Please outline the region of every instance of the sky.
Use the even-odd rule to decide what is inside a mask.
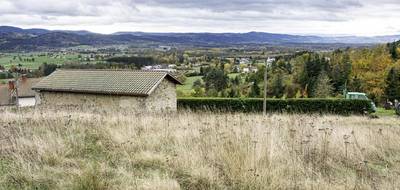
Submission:
[[[242,33],[253,31],[291,34],[346,35],[369,36],[400,34],[400,0],[0,0],[0,24],[25,28],[42,28],[58,30],[88,30],[94,32],[107,34],[120,31],[167,32],[211,32],[215,33],[228,32]]]

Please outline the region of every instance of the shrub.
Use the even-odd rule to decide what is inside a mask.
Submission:
[[[4,72],[0,72],[0,79],[6,79],[13,78],[13,76],[10,72],[6,71]]]
[[[371,103],[367,100],[358,100],[336,99],[267,99],[267,111],[270,112],[304,113],[321,113],[344,114],[361,114],[372,111]],[[261,112],[263,108],[263,99],[259,98],[244,99],[234,98],[180,98],[178,101],[178,108],[183,109],[200,110],[221,111],[244,112]]]

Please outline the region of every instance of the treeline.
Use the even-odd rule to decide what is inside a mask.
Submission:
[[[398,42],[390,43],[388,44],[388,48],[391,56],[394,61],[396,61],[394,65],[392,66],[391,67],[387,75],[385,82],[385,89],[384,94],[385,92],[385,98],[391,101],[398,100],[400,100],[400,41],[396,41]]]
[[[400,41],[396,41],[398,42],[388,43],[387,46],[388,48],[391,56],[392,58],[392,59],[396,60],[400,59],[400,51],[399,49],[400,45]]]
[[[158,61],[152,57],[140,57],[134,56],[132,57],[125,56],[121,57],[115,57],[107,59],[107,62],[110,63],[121,64],[126,66],[133,67],[139,69],[144,66],[149,65],[154,65],[158,63]]]
[[[344,55],[342,60],[344,64],[337,66],[330,65],[329,58],[317,53],[303,52],[294,56],[282,57],[268,66],[267,96],[273,98],[302,98],[315,97],[324,98],[333,96],[336,93],[340,95],[350,77],[351,67],[351,62],[348,55]],[[200,68],[200,75],[203,75],[202,80],[198,80],[194,82],[192,96],[199,97],[205,96],[212,97],[261,97],[263,92],[265,65],[252,65],[257,67],[257,72],[246,74],[237,74],[233,77],[229,77],[226,71],[227,65],[225,62],[207,67]],[[230,71],[236,73],[235,68]]]
[[[366,93],[376,102],[383,102],[387,99],[392,101],[396,99],[400,100],[400,41],[383,45],[378,45],[372,48],[356,49],[347,48],[347,49],[324,53],[306,52],[300,52],[291,56],[279,57],[272,64],[268,65],[268,92],[267,90],[268,97],[281,98],[316,98],[339,97],[343,96],[344,91],[353,91]],[[235,69],[231,69],[227,72],[227,67],[234,68],[234,66],[221,62],[200,70],[200,74],[204,77],[194,83],[191,96],[226,97],[261,97],[263,93],[265,64],[253,64],[252,66],[257,68],[257,72],[248,74],[241,74],[234,77],[228,77],[227,73],[233,73]]]

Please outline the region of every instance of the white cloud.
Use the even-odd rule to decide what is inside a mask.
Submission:
[[[35,27],[41,27],[51,29],[89,30],[102,33],[110,33],[118,31],[172,32],[242,32],[255,31],[298,34],[338,34],[361,35],[377,35],[394,34],[400,32],[400,4],[399,0],[201,0],[112,0],[79,0],[70,1],[48,0],[0,0],[0,25],[10,25],[28,28]]]

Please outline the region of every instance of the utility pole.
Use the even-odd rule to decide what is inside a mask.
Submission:
[[[14,86],[15,84],[16,99],[16,105],[19,110],[19,92],[18,94],[19,80],[18,82],[19,78],[19,74],[17,72],[17,76],[14,82],[15,83]]]
[[[265,65],[264,80],[264,92],[263,107],[263,114],[265,117],[266,113],[266,106],[267,90],[267,71],[268,65],[267,61]]]
[[[18,67],[18,69],[16,73],[16,78],[14,83],[16,96],[16,105],[19,111],[19,95],[18,91],[19,85],[19,81],[21,68],[21,64],[19,64]]]

